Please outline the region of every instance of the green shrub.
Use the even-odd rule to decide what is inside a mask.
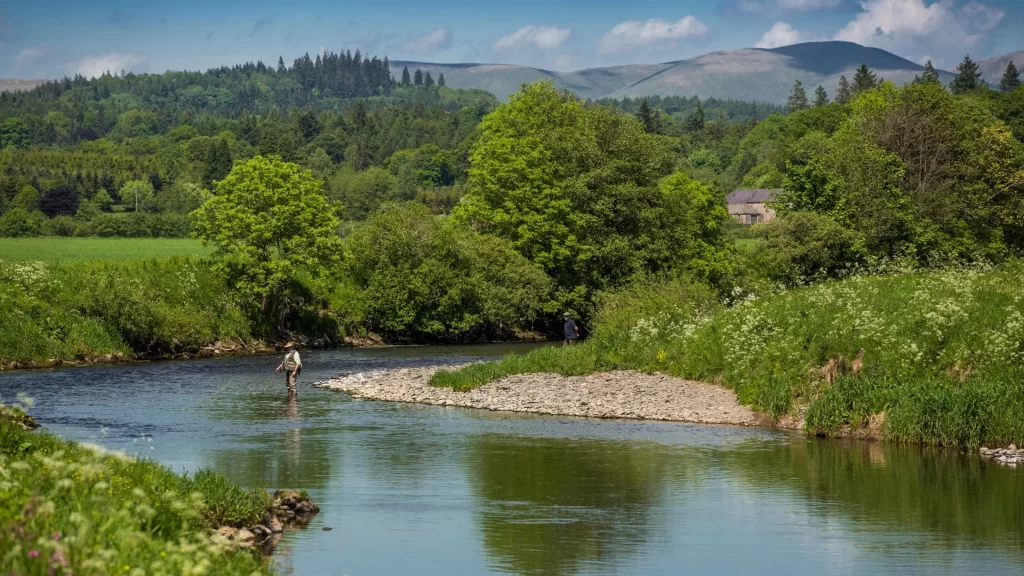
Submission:
[[[866,253],[862,235],[839,224],[828,217],[811,212],[790,212],[771,222],[754,226],[755,233],[762,239],[754,256],[754,261],[763,274],[776,281],[792,286],[833,278],[848,276],[865,263]]]

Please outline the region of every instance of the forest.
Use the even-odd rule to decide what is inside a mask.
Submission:
[[[976,64],[966,57],[953,84],[943,87],[930,65],[912,85],[895,87],[864,66],[833,95],[795,83],[788,106],[676,97],[589,102],[542,82],[525,86],[504,106],[484,91],[452,89],[419,70],[392,71],[388,60],[355,52],[300,57],[291,66],[256,63],[197,72],[69,78],[25,92],[0,94],[0,236],[198,237],[216,250],[189,305],[203,309],[187,316],[173,311],[183,291],[160,276],[175,274],[175,265],[112,265],[97,269],[32,269],[65,287],[45,293],[26,287],[10,264],[4,272],[16,308],[34,311],[21,320],[34,327],[52,306],[66,307],[68,327],[38,327],[39,346],[16,342],[20,358],[83,354],[66,341],[74,323],[99,314],[108,336],[139,352],[163,353],[224,337],[249,338],[301,332],[335,341],[343,334],[374,333],[392,340],[463,340],[554,332],[560,311],[571,310],[585,321],[595,313],[603,296],[648,278],[684,275],[710,287],[723,299],[837,277],[897,261],[925,267],[968,262],[999,262],[1018,254],[1024,244],[1024,92],[1012,63],[995,89],[981,79]],[[729,222],[723,196],[737,187],[782,189],[776,222],[748,229]],[[146,305],[130,308],[73,297],[67,290],[125,290],[134,277],[143,278]],[[268,202],[266,210],[294,210],[295,221],[244,212],[254,202]],[[209,322],[190,339],[175,335],[187,318]],[[737,236],[756,237],[755,249],[737,249]],[[254,229],[275,240],[253,243]],[[262,195],[254,200],[253,182],[264,182]],[[128,316],[149,309],[146,321]]]

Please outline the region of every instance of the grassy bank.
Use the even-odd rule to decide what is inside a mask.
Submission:
[[[267,574],[269,567],[255,554],[232,550],[211,536],[211,529],[224,525],[247,526],[260,520],[271,499],[264,490],[245,491],[227,482],[224,478],[210,471],[180,476],[153,462],[136,460],[40,432],[28,432],[0,416],[0,563],[6,572],[24,575],[87,574]]]
[[[228,297],[223,281],[214,274],[207,263],[197,259],[176,258],[164,261],[89,262],[85,263],[47,264],[38,262],[0,263],[0,360],[22,362],[52,359],[74,360],[102,354],[155,355],[193,350],[217,340],[249,340],[253,334],[250,322]]]
[[[1024,265],[1013,263],[997,269],[948,271],[876,277],[861,277],[793,290],[765,298],[746,300],[725,309],[698,285],[676,282],[651,282],[605,299],[595,326],[595,335],[588,344],[568,349],[548,349],[434,376],[433,384],[468,389],[507,374],[540,371],[574,374],[630,368],[720,383],[736,391],[740,401],[775,416],[805,411],[808,429],[826,434],[877,433],[889,439],[962,447],[990,444],[1024,443],[1024,390],[1019,385],[1024,373],[1019,366],[1024,354]]]
[[[50,263],[59,263],[93,261],[131,261],[155,259],[165,259],[177,256],[186,257],[204,257],[212,253],[212,249],[203,246],[200,241],[191,239],[161,238],[97,238],[93,237],[81,238],[44,237],[42,238],[0,238],[0,262],[21,262],[38,261]]]

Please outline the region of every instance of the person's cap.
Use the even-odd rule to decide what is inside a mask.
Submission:
[[[567,311],[568,312],[564,312],[563,315],[564,318],[568,318],[570,317],[570,313]]]
[[[284,346],[285,349],[292,348],[296,347],[294,346],[296,345],[292,342],[287,342]]]

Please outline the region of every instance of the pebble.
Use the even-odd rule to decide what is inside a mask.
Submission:
[[[466,392],[429,386],[429,378],[439,367],[409,368],[342,375],[313,386],[350,393],[354,397],[376,400],[476,408],[492,410],[589,417],[642,419],[713,424],[752,425],[773,425],[769,418],[740,404],[732,391],[720,386],[661,375],[626,371],[570,377],[547,373],[510,376]]]

